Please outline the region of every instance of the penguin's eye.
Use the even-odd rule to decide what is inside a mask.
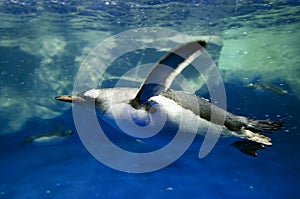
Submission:
[[[81,97],[85,100],[91,99],[90,98],[90,97],[86,95],[82,95]]]
[[[77,94],[78,97],[83,100],[86,101],[90,100],[90,97],[89,96],[84,93],[86,92],[82,92],[82,93]]]

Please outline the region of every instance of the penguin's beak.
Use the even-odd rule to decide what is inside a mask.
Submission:
[[[81,102],[85,101],[84,99],[78,96],[63,95],[61,96],[56,96],[55,99],[60,101],[72,103],[73,102]]]

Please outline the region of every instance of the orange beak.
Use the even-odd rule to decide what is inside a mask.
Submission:
[[[77,96],[63,95],[61,96],[56,96],[55,99],[61,101],[70,103],[75,102],[81,102],[86,101],[82,98]]]

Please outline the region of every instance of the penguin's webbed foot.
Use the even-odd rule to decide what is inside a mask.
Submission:
[[[257,157],[257,150],[264,149],[265,149],[265,146],[263,144],[251,141],[237,141],[233,143],[230,145],[236,148],[243,153],[247,155],[254,156],[252,157]]]

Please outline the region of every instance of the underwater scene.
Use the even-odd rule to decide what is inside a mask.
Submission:
[[[0,0],[0,199],[77,198],[149,198],[262,198],[266,199],[299,198],[300,176],[300,63],[300,0],[86,0]],[[156,121],[162,126],[155,135],[147,128],[156,116],[168,112],[167,117]],[[128,114],[137,126],[132,127],[123,121],[125,109],[138,111]],[[222,123],[213,120],[214,113],[222,119]],[[83,101],[93,109],[78,106]],[[175,70],[165,69],[162,65],[166,65]],[[93,98],[90,106],[88,98]],[[97,117],[92,117],[96,109]],[[203,65],[197,68],[197,62]],[[148,118],[141,122],[139,118]],[[179,118],[180,122],[173,124]]]

